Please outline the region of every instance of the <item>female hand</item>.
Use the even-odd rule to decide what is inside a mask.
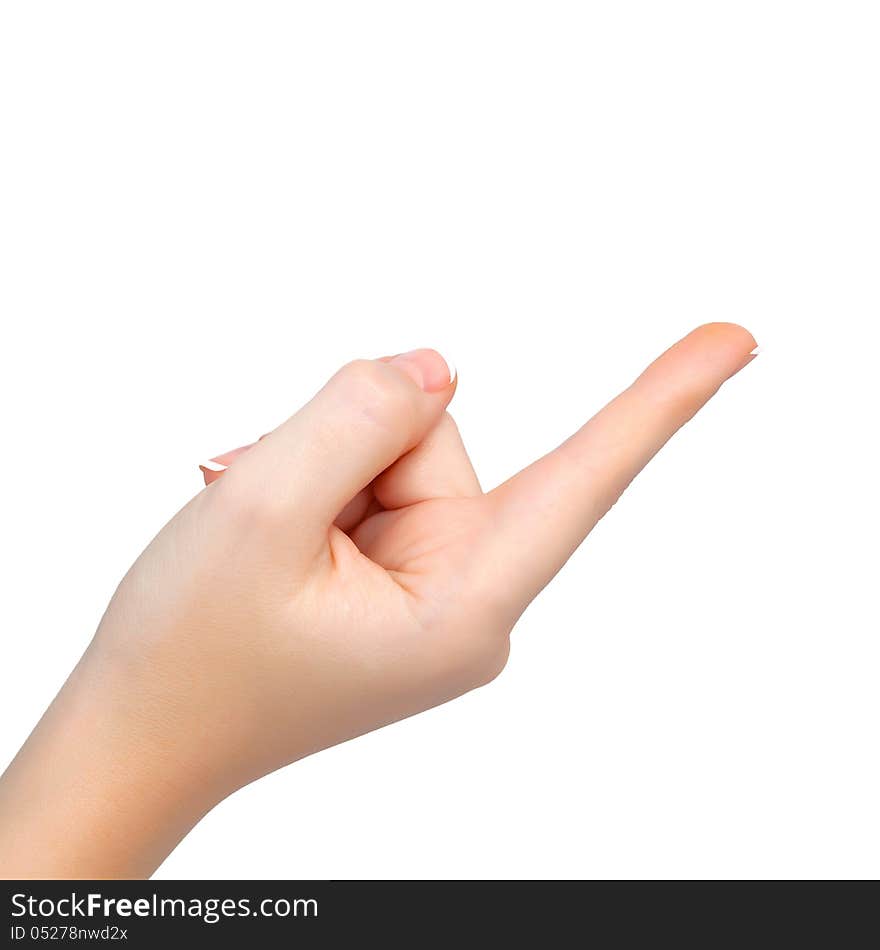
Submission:
[[[149,874],[202,815],[235,789],[296,759],[458,696],[491,680],[505,665],[513,624],[649,459],[729,378],[751,360],[755,342],[746,330],[728,323],[701,326],[658,359],[642,376],[563,445],[490,493],[483,494],[447,408],[456,387],[442,358],[432,350],[348,364],[297,414],[250,448],[230,455],[228,468],[168,523],[124,578],[82,660],[0,783],[0,870],[16,876],[133,876]]]

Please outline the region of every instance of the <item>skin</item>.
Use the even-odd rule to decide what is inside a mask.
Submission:
[[[219,457],[229,464],[156,537],[122,580],[85,655],[0,781],[0,875],[7,877],[147,877],[205,813],[236,789],[297,759],[449,700],[492,680],[504,666],[515,621],[655,453],[728,379],[751,361],[755,340],[734,324],[711,324],[698,328],[660,357],[634,383],[561,446],[491,492],[483,493],[447,408],[456,390],[441,356],[432,350],[346,365],[303,409],[254,445]]]

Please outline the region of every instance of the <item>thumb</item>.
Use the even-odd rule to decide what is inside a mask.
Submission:
[[[420,349],[384,360],[359,360],[344,366],[304,408],[237,457],[222,479],[226,491],[259,492],[264,506],[270,508],[273,520],[294,521],[298,528],[327,528],[347,502],[410,449],[416,446],[438,421],[455,392],[455,381],[446,360],[434,350]]]

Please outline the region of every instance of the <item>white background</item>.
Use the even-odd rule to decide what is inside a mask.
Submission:
[[[516,627],[510,666],[494,684],[446,706],[303,761],[240,792],[211,813],[160,869],[159,877],[851,877],[880,875],[876,451],[880,225],[880,27],[874,2],[705,2],[153,3],[5,3],[0,10],[0,251],[3,583],[0,758],[10,760],[84,648],[118,580],[154,532],[199,486],[198,460],[257,437],[298,407],[343,361],[425,345],[450,351],[462,376],[453,408],[486,488],[557,443],[686,330],[712,319],[746,324],[765,349],[660,455]]]

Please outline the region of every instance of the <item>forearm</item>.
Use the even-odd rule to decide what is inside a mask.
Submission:
[[[139,698],[131,696],[131,684],[113,683],[90,653],[81,661],[0,780],[0,878],[100,878],[149,876],[209,808],[224,795],[205,774],[188,737],[178,736],[147,712],[137,715]]]

